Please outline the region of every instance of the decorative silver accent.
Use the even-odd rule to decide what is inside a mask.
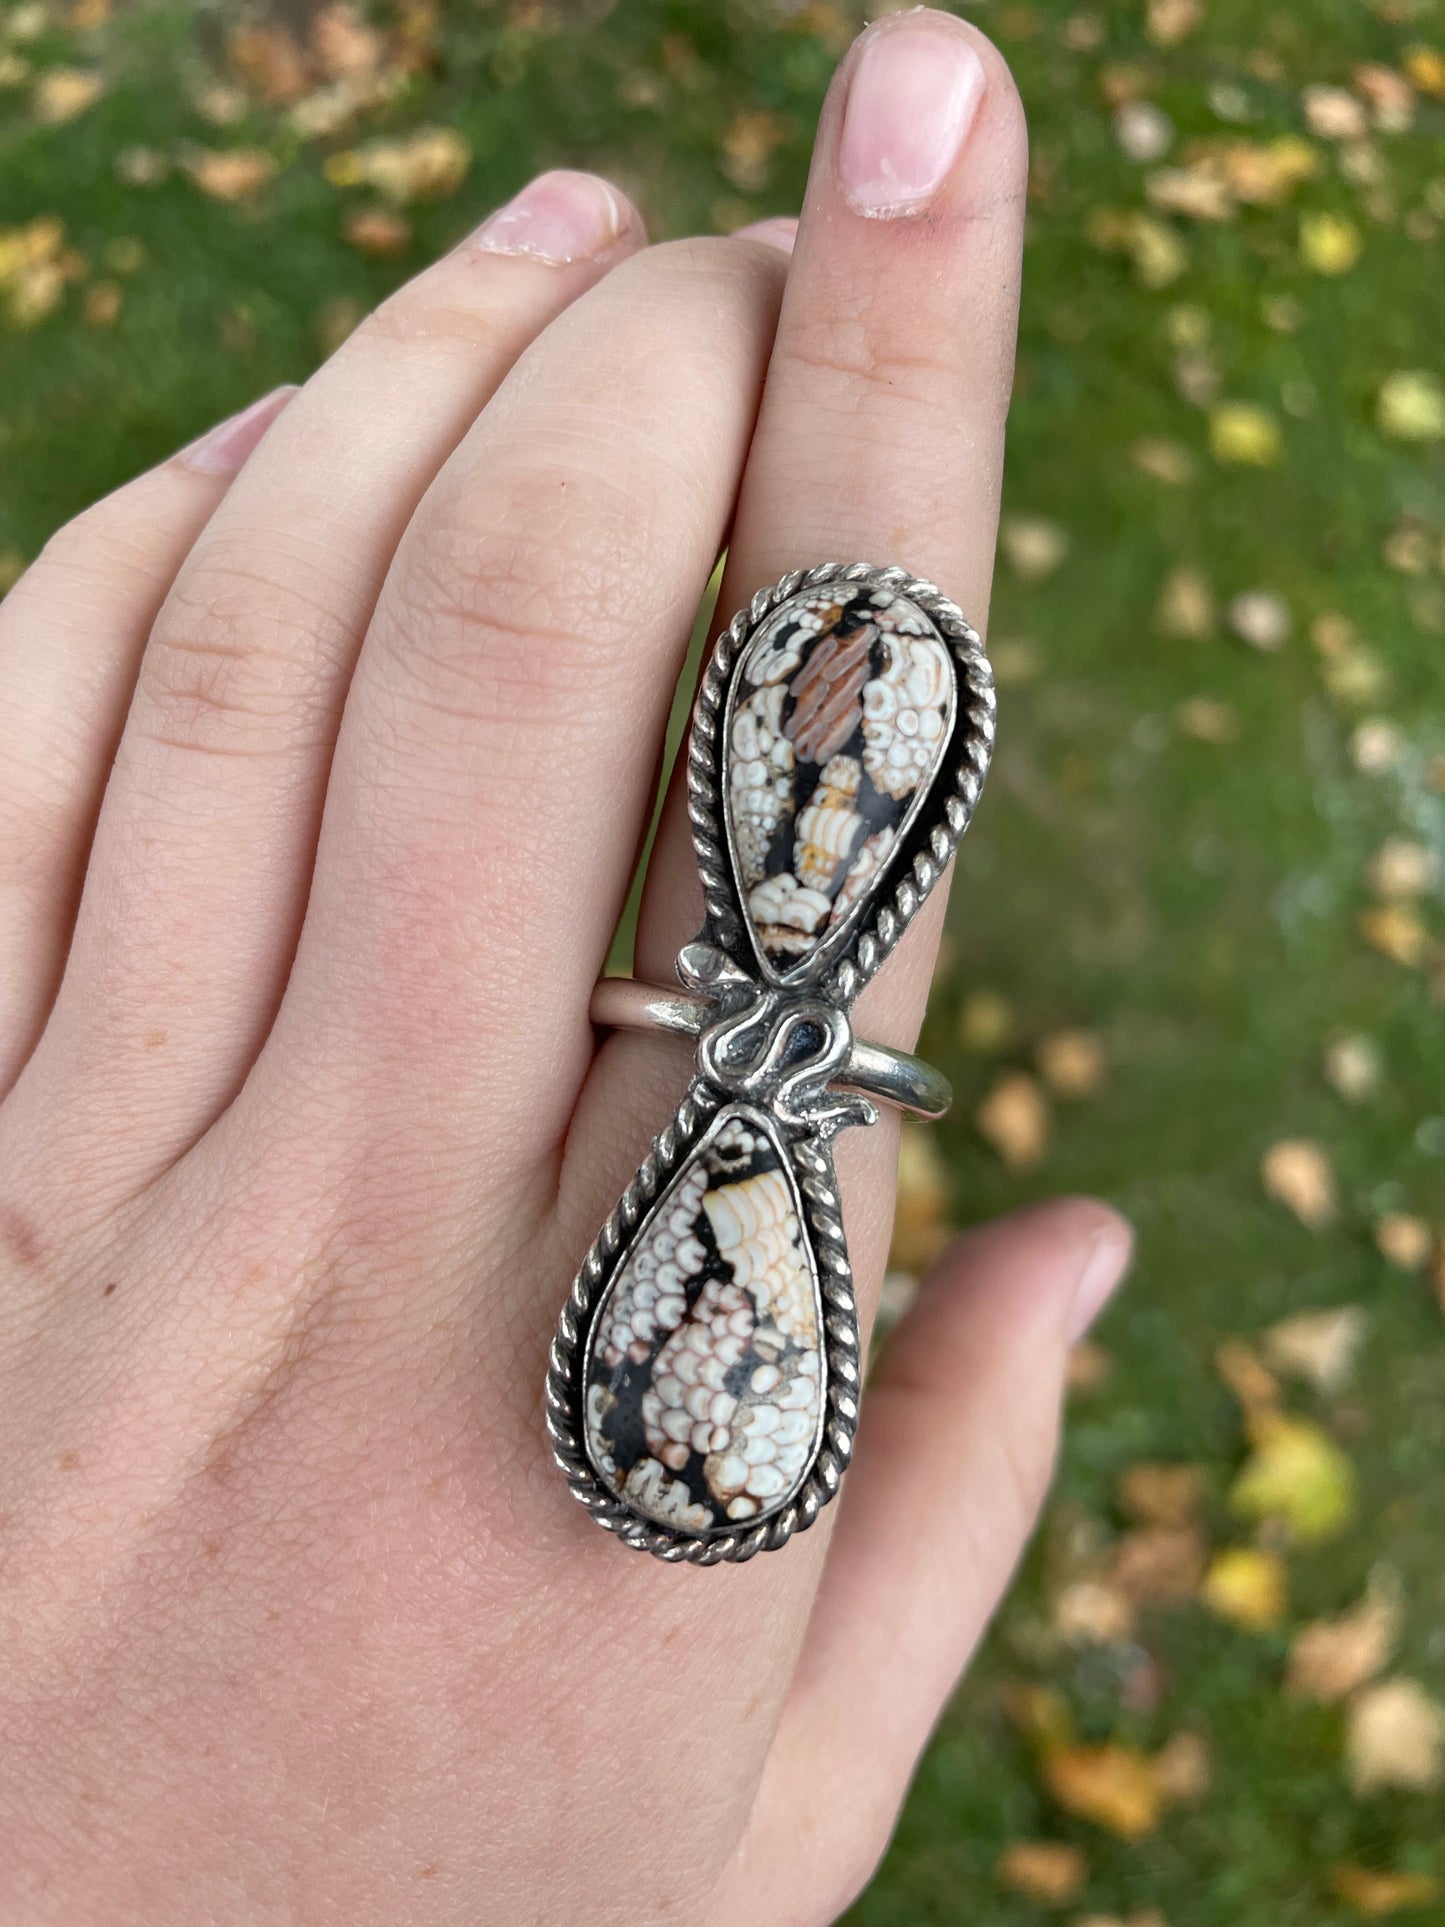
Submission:
[[[678,957],[682,994],[606,979],[593,994],[596,1022],[653,1025],[697,1038],[697,1068],[689,1091],[657,1139],[588,1252],[562,1311],[545,1382],[547,1422],[555,1459],[580,1504],[626,1544],[668,1561],[703,1565],[744,1561],[808,1528],[837,1491],[852,1452],[860,1379],[857,1310],[834,1173],[831,1140],[846,1125],[874,1121],[873,1095],[930,1117],[947,1109],[947,1082],[916,1059],[853,1038],[847,1013],[862,988],[879,969],[946,868],[977,804],[992,752],[995,710],[991,671],[976,630],[935,586],[898,568],[829,564],[791,573],[756,595],[720,635],[700,684],[688,748],[688,809],[707,909],[703,929]],[[588,1456],[584,1415],[592,1327],[656,1204],[724,1109],[765,1120],[795,1179],[820,1297],[825,1386],[820,1438],[806,1477],[787,1503],[755,1520],[691,1533],[641,1514],[606,1485]],[[958,682],[945,754],[898,833],[880,841],[884,852],[840,919],[837,933],[785,969],[765,968],[741,898],[740,869],[725,820],[726,722],[734,672],[761,625],[794,596],[828,587],[872,594],[880,608],[900,597],[924,614],[950,648]]]
[[[847,1056],[830,1080],[835,1087],[861,1093],[931,1122],[944,1118],[952,1104],[953,1088],[944,1073],[917,1056],[853,1036]],[[716,1003],[703,992],[683,988],[667,989],[622,976],[600,979],[593,992],[590,1011],[592,1022],[599,1027],[646,1031],[656,1029],[696,1041],[716,1014]]]

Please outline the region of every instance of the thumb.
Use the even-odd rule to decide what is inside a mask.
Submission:
[[[1015,1214],[957,1239],[933,1269],[917,1302],[889,1341],[866,1398],[858,1450],[803,1650],[720,1918],[802,1926],[832,1920],[872,1876],[931,1728],[997,1605],[1038,1514],[1052,1472],[1069,1349],[1107,1300],[1128,1266],[1132,1232],[1116,1213],[1094,1200],[1065,1199]]]

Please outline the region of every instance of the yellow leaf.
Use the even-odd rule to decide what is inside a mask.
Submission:
[[[1416,968],[1424,962],[1429,943],[1428,932],[1415,912],[1399,904],[1386,904],[1364,911],[1359,918],[1360,933],[1370,946],[1392,961],[1406,968]]]
[[[1418,44],[1408,51],[1404,63],[1406,74],[1417,89],[1445,101],[1445,56],[1439,50]]]
[[[1163,1801],[1153,1762],[1139,1750],[1119,1741],[1101,1745],[1065,1748],[1045,1752],[1041,1768],[1043,1780],[1056,1800],[1067,1810],[1127,1839],[1134,1839],[1155,1830]]]
[[[1334,1891],[1366,1916],[1381,1917],[1428,1904],[1441,1896],[1443,1889],[1440,1881],[1427,1875],[1382,1872],[1346,1865],[1334,1870],[1331,1881]]]
[[[1321,212],[1304,215],[1300,225],[1300,253],[1304,264],[1315,272],[1331,276],[1343,274],[1354,266],[1361,252],[1362,238],[1356,225],[1343,215]]]
[[[1084,1854],[1078,1848],[1061,1842],[1043,1841],[1020,1841],[1006,1848],[996,1863],[995,1874],[1001,1885],[1045,1904],[1063,1905],[1075,1900],[1087,1877],[1088,1867]]]
[[[1213,1559],[1200,1594],[1206,1605],[1221,1619],[1251,1631],[1266,1631],[1280,1623],[1286,1609],[1287,1579],[1283,1561],[1271,1552],[1247,1547],[1225,1548]]]
[[[1430,1256],[1433,1244],[1433,1236],[1430,1225],[1424,1219],[1404,1213],[1387,1213],[1377,1220],[1374,1227],[1375,1245],[1387,1262],[1406,1272],[1422,1271]]]
[[[1005,518],[1000,530],[1000,544],[1011,567],[1025,579],[1037,579],[1051,574],[1063,561],[1068,551],[1069,541],[1067,532],[1057,524],[1040,517],[1017,515]]]
[[[1235,1512],[1250,1519],[1281,1521],[1299,1543],[1326,1540],[1342,1529],[1354,1513],[1355,1477],[1352,1462],[1323,1429],[1312,1421],[1275,1412],[1259,1412],[1250,1419],[1255,1447],[1231,1490],[1228,1501]]]
[[[1207,640],[1215,630],[1217,619],[1215,599],[1207,581],[1197,569],[1185,566],[1176,569],[1165,579],[1155,613],[1156,626],[1166,635],[1197,641]]]
[[[1348,1697],[1382,1670],[1392,1655],[1398,1637],[1401,1614],[1394,1588],[1377,1581],[1360,1604],[1334,1619],[1314,1622],[1301,1630],[1291,1645],[1285,1681],[1289,1692],[1325,1703],[1335,1703]]]
[[[1196,30],[1203,17],[1202,0],[1149,0],[1146,17],[1146,34],[1156,45],[1173,46]]]
[[[1386,1787],[1429,1792],[1440,1785],[1445,1761],[1445,1710],[1413,1679],[1398,1677],[1363,1689],[1350,1704],[1346,1736],[1346,1758],[1354,1792],[1363,1796]]]
[[[277,162],[270,154],[258,149],[233,148],[221,150],[196,150],[187,157],[186,170],[203,193],[224,203],[239,203],[253,198],[271,184],[278,171]]]
[[[1404,838],[1396,837],[1385,840],[1369,865],[1369,880],[1377,895],[1389,899],[1418,897],[1430,890],[1436,879],[1438,867],[1434,853],[1424,844]]]
[[[1377,420],[1383,432],[1398,439],[1423,442],[1445,439],[1445,388],[1437,377],[1425,371],[1407,370],[1391,374],[1381,386],[1377,403]]]
[[[326,165],[327,177],[337,186],[369,185],[386,198],[398,204],[444,198],[454,192],[465,177],[470,164],[470,147],[461,134],[446,127],[423,128],[405,139],[376,141],[362,148],[334,155]]]
[[[1052,1599],[1049,1618],[1055,1632],[1067,1643],[1077,1646],[1122,1644],[1133,1636],[1135,1625],[1134,1605],[1126,1593],[1102,1580],[1085,1578],[1064,1585]]]
[[[1102,1040],[1093,1032],[1083,1029],[1069,1029],[1053,1033],[1040,1040],[1036,1050],[1036,1060],[1043,1079],[1062,1097],[1083,1098],[1094,1095],[1102,1085],[1106,1072],[1106,1060]]]
[[[1337,1213],[1337,1201],[1332,1164],[1324,1148],[1313,1140],[1288,1139],[1278,1141],[1267,1149],[1262,1160],[1261,1177],[1266,1194],[1290,1210],[1308,1229],[1319,1231],[1331,1224]]]
[[[58,125],[71,121],[91,107],[103,93],[103,83],[99,74],[78,69],[56,68],[45,73],[37,83],[35,91],[35,107],[38,118],[47,124]]]
[[[1212,451],[1219,462],[1240,465],[1267,466],[1278,462],[1284,450],[1278,422],[1269,411],[1256,405],[1242,402],[1226,402],[1218,405],[1210,415],[1209,436]]]
[[[960,1007],[957,1028],[958,1042],[971,1051],[986,1054],[999,1050],[1008,1043],[1014,1029],[1014,1014],[1008,1002],[996,992],[982,990],[970,994]]]
[[[1046,1154],[1051,1136],[1051,1120],[1047,1105],[1036,1081],[1023,1072],[1010,1072],[1001,1077],[977,1109],[974,1120],[979,1133],[993,1147],[1009,1170],[1022,1171],[1036,1166]]]

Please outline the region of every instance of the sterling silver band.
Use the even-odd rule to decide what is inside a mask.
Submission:
[[[925,1120],[936,1121],[946,1115],[954,1098],[951,1083],[940,1071],[914,1055],[854,1037],[841,1070],[831,1080],[836,1086],[869,1095]],[[590,1008],[591,1021],[598,1027],[642,1031],[657,1029],[696,1041],[717,1015],[716,1004],[704,994],[680,988],[669,990],[625,977],[602,978],[594,988]]]

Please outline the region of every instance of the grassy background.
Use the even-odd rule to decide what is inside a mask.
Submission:
[[[1406,1612],[1393,1668],[1445,1698],[1445,1331],[1428,1278],[1386,1263],[1373,1230],[1386,1212],[1445,1223],[1445,1045],[1437,888],[1409,907],[1418,958],[1407,968],[1365,939],[1369,858],[1388,836],[1445,853],[1440,447],[1384,432],[1377,397],[1395,371],[1439,368],[1444,112],[1425,88],[1410,132],[1371,132],[1344,151],[1308,129],[1301,89],[1349,82],[1359,61],[1400,70],[1442,35],[1429,5],[1217,0],[1176,40],[1167,6],[1047,3],[970,8],[1012,58],[1031,116],[1035,157],[1021,351],[1009,454],[1008,515],[1046,520],[1055,566],[1002,567],[992,627],[1002,686],[1002,746],[986,803],[967,843],[925,1048],[955,1076],[961,1102],[939,1134],[957,1223],[1065,1188],[1111,1196],[1140,1227],[1139,1274],[1088,1358],[1051,1518],[989,1645],[933,1746],[884,1869],[853,1917],[860,1927],[1125,1919],[1146,1927],[1314,1927],[1361,1917],[1336,1886],[1339,1865],[1445,1878],[1441,1798],[1429,1785],[1356,1795],[1347,1772],[1346,1713],[1281,1691],[1289,1643],[1300,1625],[1353,1603],[1382,1561],[1396,1577]],[[274,383],[301,377],[358,314],[542,166],[570,161],[612,173],[639,199],[657,234],[723,227],[798,204],[817,104],[859,9],[722,1],[376,8],[396,86],[317,138],[234,64],[235,7],[0,5],[0,315],[0,582],[68,513]],[[1370,1322],[1352,1383],[1331,1398],[1291,1385],[1285,1398],[1342,1445],[1359,1479],[1354,1515],[1318,1546],[1232,1516],[1227,1495],[1248,1447],[1238,1404],[1219,1379],[1215,1348],[1297,1310],[1363,1306]],[[1119,1475],[1150,1459],[1202,1467],[1201,1531],[1216,1545],[1258,1542],[1286,1560],[1289,1605],[1252,1631],[1191,1600],[1143,1610],[1121,1636],[1079,1642],[1056,1625],[1060,1569],[1120,1534]],[[1181,1730],[1207,1743],[1211,1783],[1132,1839],[1050,1795],[1020,1693],[1043,1684],[1062,1694],[1078,1736],[1146,1759]],[[1206,221],[1150,210],[1145,181],[1156,166],[1194,164],[1195,143],[1305,136],[1315,171],[1294,190]],[[1087,1099],[1052,1099],[1049,1141],[1030,1168],[1009,1167],[972,1121],[1001,1073],[1032,1070],[1038,1039],[1082,1025],[1101,1047],[1107,1074]],[[401,205],[337,181],[336,155],[426,125],[461,131],[472,162],[452,193]],[[1259,1160],[1277,1138],[1318,1140],[1338,1176],[1338,1218],[1313,1232],[1264,1194]],[[1005,1848],[1044,1838],[1082,1853],[1054,1910],[996,1873]],[[1267,409],[1279,447],[1263,465],[1221,460],[1211,447],[1211,414],[1225,400]],[[1382,1071],[1365,1101],[1349,1105],[1322,1075],[1325,1047],[1342,1031],[1371,1039]],[[1215,603],[1201,640],[1171,635],[1156,613],[1167,576],[1193,568]],[[1122,149],[1113,114],[1129,98],[1154,102],[1174,124],[1168,157],[1143,165]],[[205,152],[267,155],[275,179],[231,202],[197,186]],[[1230,633],[1229,600],[1252,589],[1280,599],[1290,634],[1268,653]],[[1344,273],[1320,274],[1301,254],[1301,217],[1344,217],[1361,247]],[[65,223],[49,291],[14,268],[14,230],[44,215]],[[1388,768],[1361,769],[1358,731],[1384,718],[1397,732]],[[100,96],[65,119],[48,75],[96,75]],[[1140,468],[1139,440],[1167,443],[1166,482]],[[346,227],[363,210],[391,223],[362,248]],[[1421,1885],[1411,1919],[1445,1922],[1445,1902]],[[309,9],[276,9],[304,44]]]

